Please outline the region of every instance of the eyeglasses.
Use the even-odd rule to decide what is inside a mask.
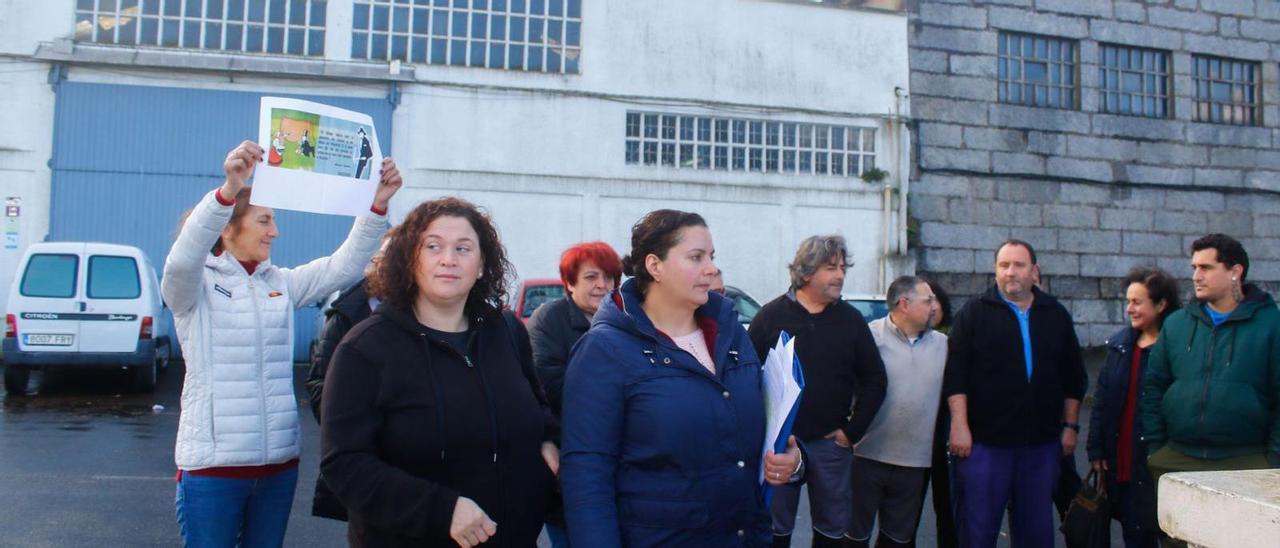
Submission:
[[[938,302],[936,295],[932,295],[924,298],[901,297],[909,302],[916,301],[922,301],[927,304],[932,305]]]

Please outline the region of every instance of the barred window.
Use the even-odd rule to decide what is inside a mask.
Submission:
[[[406,62],[573,74],[580,73],[581,33],[581,0],[355,0],[353,22],[352,59],[401,60]]]
[[[998,39],[998,100],[1003,103],[1073,109],[1078,107],[1076,88],[1076,72],[1078,68],[1077,48],[1074,41],[1044,36],[1007,32],[1000,32]]]
[[[1099,46],[1099,82],[1102,100],[1101,107],[1104,112],[1160,118],[1167,118],[1169,112],[1170,88],[1169,53],[1164,51],[1105,44]]]
[[[1193,120],[1199,122],[1207,122],[1240,125],[1260,125],[1259,109],[1260,95],[1260,72],[1258,63],[1217,57],[1193,55],[1193,80],[1195,87]]]
[[[75,40],[107,44],[155,46],[245,52],[316,56],[324,56],[326,0],[77,0]]]
[[[876,166],[876,129],[848,126],[642,112],[627,112],[626,117],[625,140],[625,164],[659,166],[685,169],[826,175],[856,177]]]

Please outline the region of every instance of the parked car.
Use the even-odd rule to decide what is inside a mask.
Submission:
[[[527,323],[536,309],[543,304],[557,300],[566,296],[566,292],[562,281],[557,278],[537,278],[523,281],[519,290],[513,310],[521,321]]]
[[[733,286],[725,286],[725,296],[733,301],[737,310],[739,321],[744,328],[749,328],[750,323],[759,311],[761,307],[758,301],[744,291]]]
[[[867,322],[870,322],[888,315],[889,311],[885,296],[881,295],[859,294],[842,296],[843,300],[853,306],[861,312]]]
[[[143,391],[154,390],[157,372],[167,367],[172,351],[167,337],[152,335],[167,332],[160,323],[164,321],[163,306],[155,270],[147,256],[139,248],[123,245],[88,242],[46,242],[30,245],[21,260],[9,294],[3,350],[5,363],[5,389],[10,394],[25,393],[31,369],[71,366],[125,367],[131,370],[136,388]]]

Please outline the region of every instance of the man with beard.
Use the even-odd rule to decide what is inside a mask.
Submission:
[[[1147,463],[1154,482],[1167,472],[1261,469],[1280,467],[1280,312],[1271,296],[1246,280],[1249,270],[1249,256],[1240,242],[1224,234],[1210,234],[1195,241],[1190,248],[1195,298],[1182,309],[1169,316],[1152,348],[1141,396],[1143,438],[1149,455]]]
[[[840,546],[850,521],[852,500],[850,481],[853,457],[851,447],[860,441],[885,398],[887,383],[885,369],[871,331],[861,313],[840,298],[846,271],[851,265],[844,237],[838,235],[812,236],[802,241],[790,266],[791,290],[765,305],[751,322],[749,334],[758,355],[764,360],[783,330],[795,338],[795,351],[802,368],[806,384],[792,432],[807,448],[806,468],[815,547]],[[796,484],[777,487],[772,500],[774,546],[789,546],[801,490]]]

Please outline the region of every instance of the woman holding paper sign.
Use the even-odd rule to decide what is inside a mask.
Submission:
[[[371,214],[356,220],[345,242],[331,255],[292,269],[270,264],[270,250],[278,232],[271,208],[251,205],[248,179],[267,151],[257,144],[246,140],[228,154],[224,162],[225,183],[208,194],[184,218],[177,238],[165,262],[161,291],[173,314],[186,365],[175,454],[177,468],[176,511],[184,546],[281,546],[296,486],[300,436],[293,384],[293,311],[357,281],[387,228],[386,207],[403,182],[392,160],[385,159]]]
[[[623,272],[633,276],[600,305],[591,329],[577,343],[567,369],[564,394],[562,484],[571,545],[592,547],[639,546],[767,546],[770,542],[770,516],[763,502],[760,478],[765,419],[760,362],[730,300],[708,291],[716,270],[711,235],[701,215],[660,209],[645,216],[632,229],[632,252],[623,261]],[[767,454],[763,467],[767,482],[779,486],[799,477],[801,458],[793,438],[784,454]]]

